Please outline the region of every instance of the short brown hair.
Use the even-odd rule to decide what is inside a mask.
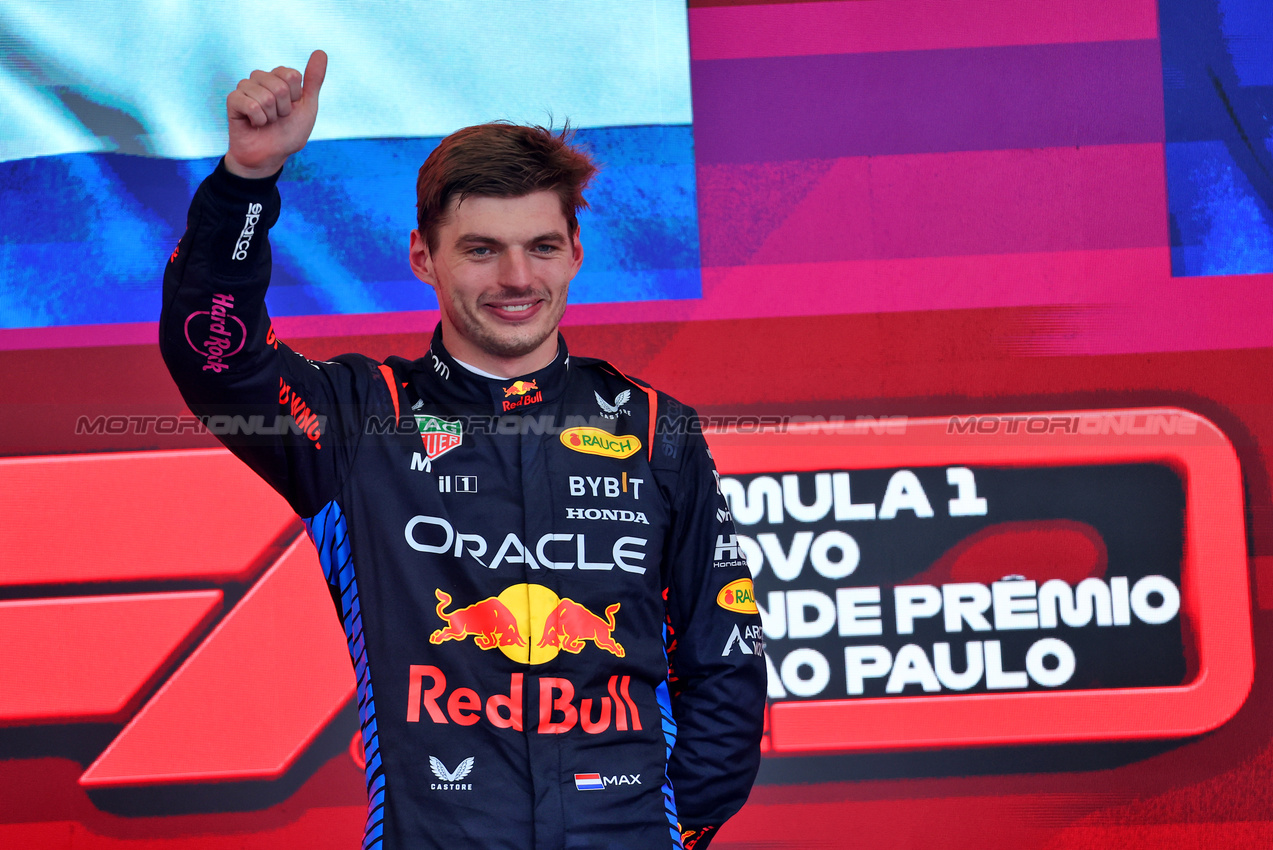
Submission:
[[[578,230],[577,211],[588,206],[581,193],[598,170],[589,155],[574,146],[573,133],[568,124],[558,133],[540,126],[525,126],[503,121],[465,127],[444,138],[420,168],[417,183],[417,224],[431,251],[436,250],[437,231],[445,222],[451,198],[461,201],[472,195],[505,198],[521,197],[536,191],[551,190],[557,194],[572,237]]]

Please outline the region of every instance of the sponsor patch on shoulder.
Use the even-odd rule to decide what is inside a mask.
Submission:
[[[717,604],[721,607],[737,613],[750,614],[758,613],[752,581],[749,577],[729,582],[719,593],[717,597]]]
[[[573,451],[618,459],[626,458],[638,452],[643,446],[637,437],[629,435],[617,436],[600,429],[580,426],[563,430],[560,435],[561,443]]]

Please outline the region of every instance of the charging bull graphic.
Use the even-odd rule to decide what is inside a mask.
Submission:
[[[439,601],[436,611],[439,617],[447,623],[446,628],[437,630],[430,636],[430,643],[440,644],[448,640],[461,640],[473,635],[479,648],[486,650],[499,646],[526,647],[527,643],[520,633],[515,616],[499,598],[494,597],[483,600],[448,614],[443,609],[453,601],[450,595],[438,588],[435,593]]]
[[[541,648],[553,646],[574,654],[580,653],[586,641],[592,641],[597,648],[610,652],[620,658],[624,657],[626,651],[612,637],[615,626],[615,615],[621,606],[619,602],[605,608],[605,620],[569,598],[562,599],[546,620],[542,636],[537,645]]]
[[[497,595],[447,613],[452,601],[450,594],[438,588],[435,592],[438,599],[437,613],[446,626],[431,633],[430,642],[434,644],[473,637],[480,650],[498,649],[511,659],[532,665],[548,662],[562,650],[575,654],[581,653],[587,643],[621,658],[625,656],[624,647],[613,638],[620,602],[605,607],[603,617],[572,599],[559,597],[551,589],[535,584],[516,584]],[[526,636],[540,636],[532,644]]]
[[[528,381],[518,380],[510,386],[503,388],[504,396],[509,397],[522,396],[532,391],[538,390],[537,384],[535,380]]]

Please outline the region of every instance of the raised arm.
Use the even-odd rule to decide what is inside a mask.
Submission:
[[[290,68],[253,72],[227,99],[231,150],[197,191],[188,214],[187,229],[166,265],[159,342],[164,360],[191,410],[204,417],[215,435],[281,493],[301,516],[311,516],[336,494],[362,432],[370,404],[391,405],[388,388],[371,362],[353,356],[323,363],[307,360],[276,339],[264,301],[272,267],[268,232],[279,216],[280,200],[275,184],[285,159],[302,148],[312,130],[326,58],[319,50],[310,58],[306,76]]]

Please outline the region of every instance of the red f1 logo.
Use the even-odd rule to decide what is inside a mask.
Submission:
[[[228,452],[220,449],[0,459],[0,512],[20,519],[0,532],[0,577],[13,600],[0,603],[0,681],[0,725],[127,722],[122,731],[79,778],[82,786],[99,788],[175,783],[279,778],[355,693],[355,680],[314,550],[287,504]],[[129,593],[110,592],[125,583]]]

